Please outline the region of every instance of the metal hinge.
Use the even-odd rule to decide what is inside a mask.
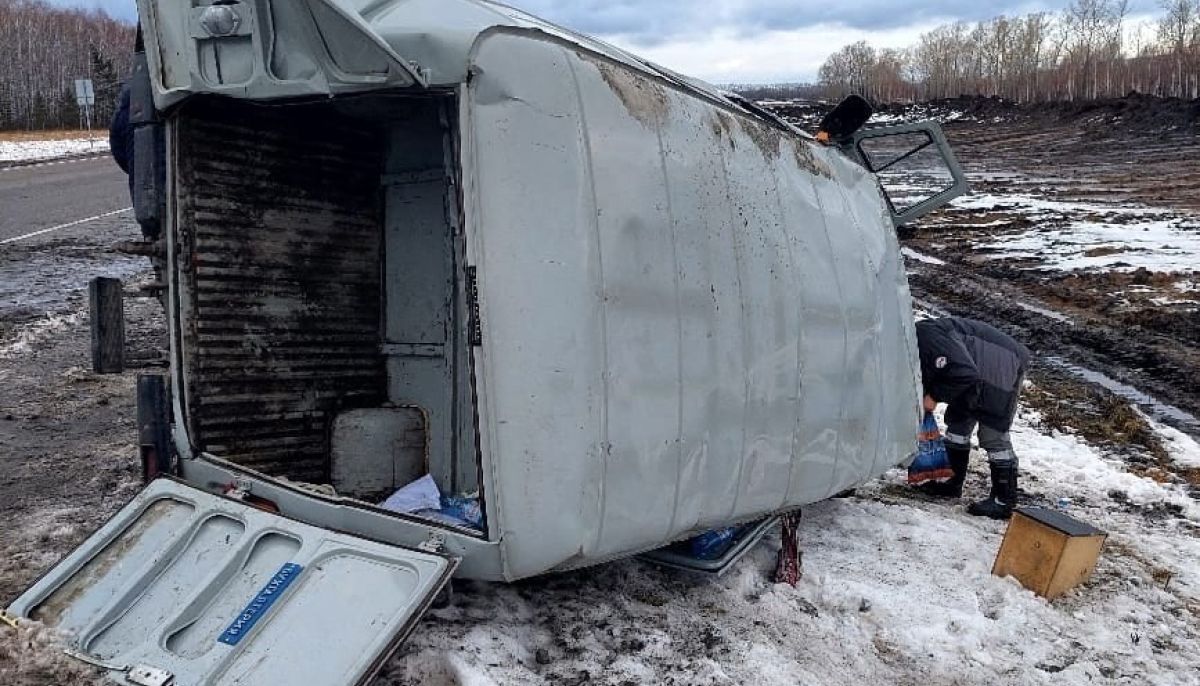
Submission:
[[[234,481],[227,485],[224,494],[231,499],[245,501],[251,493],[253,488],[253,482],[247,478],[237,477]]]
[[[445,549],[446,537],[444,534],[436,533],[432,533],[428,539],[417,546],[418,550],[425,552],[437,554],[441,553]]]
[[[129,682],[137,686],[171,686],[174,682],[174,675],[166,670],[146,665],[135,665],[128,673],[126,677]]]
[[[90,655],[67,648],[64,652],[67,656],[90,665],[113,672],[125,674],[126,680],[135,686],[171,686],[174,682],[174,674],[163,669],[143,664],[138,664],[133,666],[110,663]]]
[[[482,327],[480,313],[477,273],[477,269],[474,265],[466,267],[468,310],[468,344],[473,347],[482,345]]]

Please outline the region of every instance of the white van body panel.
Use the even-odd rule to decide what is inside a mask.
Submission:
[[[873,176],[834,150],[780,132],[544,35],[506,29],[483,36],[474,54],[469,99],[468,229],[473,260],[478,264],[485,334],[479,356],[481,402],[488,420],[484,450],[492,471],[492,498],[510,576],[518,577],[649,548],[694,532],[818,501],[882,472],[910,455],[919,412],[911,307],[894,233]]]

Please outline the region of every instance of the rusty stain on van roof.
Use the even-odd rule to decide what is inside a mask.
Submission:
[[[619,98],[628,112],[642,123],[653,128],[661,126],[669,113],[670,102],[663,86],[625,67],[620,67],[581,52],[579,53],[596,66],[605,82]]]

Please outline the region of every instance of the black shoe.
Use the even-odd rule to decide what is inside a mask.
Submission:
[[[944,482],[927,482],[916,487],[924,494],[932,497],[947,498],[961,498],[963,486],[968,470],[970,455],[970,448],[947,447],[947,453],[951,468],[954,473],[952,478]]]
[[[963,488],[962,484],[954,484],[952,479],[944,482],[928,482],[921,484],[916,487],[923,494],[931,497],[952,499],[961,497]]]
[[[970,515],[988,517],[993,519],[1002,520],[1010,518],[1016,502],[1017,488],[1017,465],[1014,459],[1002,462],[990,462],[991,480],[992,484],[990,496],[985,500],[971,504],[967,510]]]

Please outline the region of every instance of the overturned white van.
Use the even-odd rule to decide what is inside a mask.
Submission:
[[[76,654],[138,684],[360,683],[375,671],[450,576],[512,580],[645,552],[717,527],[760,520],[830,497],[904,461],[913,451],[921,397],[909,293],[893,227],[963,193],[963,179],[935,125],[867,130],[828,146],[733,96],[501,5],[477,0],[139,0],[149,101],[138,110],[138,219],[160,232],[171,342],[170,447],[146,453],[162,477],[10,607],[14,616],[36,618],[74,634]],[[482,514],[474,525],[379,506],[394,491],[428,474],[442,493],[472,499]],[[921,149],[936,150],[949,175],[888,199],[875,173]],[[157,128],[165,132],[165,175],[153,176]],[[337,626],[338,651],[323,650],[324,634],[297,626]],[[876,157],[863,141],[889,138]],[[895,152],[897,135],[918,143]]]

